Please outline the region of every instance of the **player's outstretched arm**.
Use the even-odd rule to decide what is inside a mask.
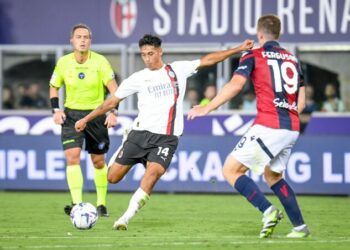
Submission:
[[[192,120],[196,117],[204,116],[212,111],[216,109],[223,104],[237,95],[242,89],[246,82],[246,78],[244,76],[236,74],[231,79],[228,83],[224,85],[224,86],[217,96],[206,105],[204,106],[198,105],[192,108],[188,113],[188,120]]]
[[[254,41],[252,40],[248,40],[248,39],[238,46],[237,47],[226,50],[219,51],[208,54],[201,58],[200,63],[200,64],[197,69],[198,69],[216,64],[216,63],[224,61],[224,60],[233,55],[250,49],[254,47]]]
[[[113,109],[121,100],[114,95],[112,95],[107,99],[99,106],[94,110],[87,115],[86,116],[75,123],[75,130],[79,132],[84,130],[86,126],[87,122],[88,122],[94,119],[99,116],[104,114],[109,111]]]

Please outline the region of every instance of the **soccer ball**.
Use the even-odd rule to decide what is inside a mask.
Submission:
[[[96,208],[91,204],[86,202],[82,202],[74,206],[71,211],[70,216],[71,221],[76,228],[79,229],[91,229],[95,224],[98,218],[98,214]]]

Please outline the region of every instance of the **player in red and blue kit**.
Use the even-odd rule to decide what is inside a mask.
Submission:
[[[238,67],[229,83],[225,85],[219,94],[206,106],[196,106],[188,113],[188,118],[192,119],[198,116],[204,116],[235,96],[241,91],[248,77],[253,82],[257,100],[257,116],[253,125],[242,138],[227,158],[223,168],[223,175],[229,183],[255,207],[263,213],[263,228],[260,233],[260,238],[266,238],[271,236],[276,226],[283,216],[282,212],[268,201],[253,180],[244,174],[249,170],[257,174],[263,174],[269,186],[280,200],[293,226],[292,232],[286,236],[290,238],[300,238],[309,236],[310,232],[304,221],[293,190],[283,178],[283,173],[285,169],[292,149],[299,135],[299,114],[305,106],[305,93],[302,74],[298,60],[289,52],[280,46],[277,40],[280,34],[281,26],[279,18],[274,15],[266,15],[259,18],[257,29],[257,37],[259,41],[260,48],[249,51],[243,54]]]
[[[299,120],[297,108],[298,88],[304,86],[300,66],[296,58],[289,52],[280,46],[277,41],[268,41],[260,48],[246,52],[242,57],[238,69],[234,72],[246,78],[250,77],[253,82],[257,98],[257,106],[258,114],[254,123],[273,128],[284,129],[299,131]]]

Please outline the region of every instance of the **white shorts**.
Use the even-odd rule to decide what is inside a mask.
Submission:
[[[274,172],[281,173],[285,170],[292,148],[296,141],[300,132],[283,129],[275,129],[259,125],[254,125],[249,129],[237,144],[231,153],[236,159],[255,173],[261,175],[264,171],[266,165]]]

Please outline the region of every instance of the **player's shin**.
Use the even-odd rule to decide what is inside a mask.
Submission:
[[[246,198],[251,204],[262,212],[265,212],[272,204],[266,199],[265,195],[261,192],[259,188],[254,182],[254,181],[247,176],[245,175],[241,175],[236,181],[234,186],[238,192],[242,195],[246,197]]]
[[[300,226],[304,224],[304,221],[298,204],[296,198],[294,191],[284,179],[282,179],[278,181],[278,182],[271,186],[271,188],[282,204],[288,216],[294,227],[296,227]]]
[[[122,217],[124,217],[126,221],[128,221],[143,207],[150,198],[150,197],[145,191],[140,188],[138,188],[136,192],[135,192],[130,200],[129,205],[127,210]]]
[[[145,191],[140,188],[138,188],[136,192],[135,192],[130,200],[129,205],[125,213],[117,220],[115,222],[113,226],[114,230],[127,230],[129,221],[145,204],[150,197],[149,196]]]

